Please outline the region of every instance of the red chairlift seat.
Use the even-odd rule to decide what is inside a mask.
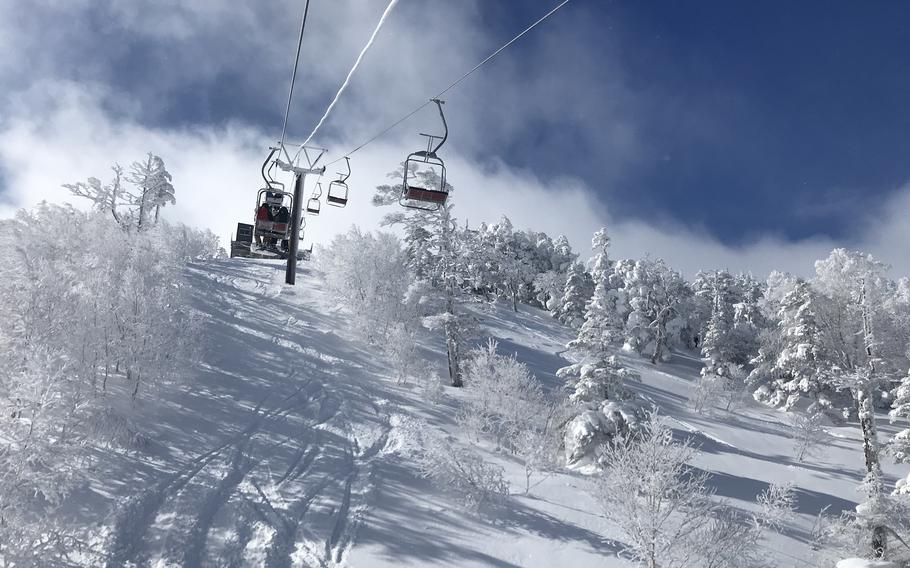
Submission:
[[[443,160],[431,151],[419,151],[411,154],[406,158],[404,166],[403,187],[400,203],[406,207],[432,211],[438,210],[440,206],[446,203],[449,194],[449,190],[446,180],[446,170]],[[418,185],[414,183],[418,169],[429,169],[437,172],[438,186],[435,180],[433,186]]]
[[[446,202],[448,195],[448,191],[442,191],[435,189],[430,189],[409,185],[404,195],[406,199],[430,203],[437,203],[442,204]]]
[[[414,152],[408,155],[404,163],[404,169],[401,195],[398,202],[405,207],[429,211],[436,211],[446,202],[449,194],[449,187],[446,181],[446,170],[444,161],[436,154],[447,140],[448,130],[442,107],[443,101],[436,99],[431,99],[437,106],[445,133],[441,136],[420,133],[427,138],[427,149]],[[431,176],[420,176],[427,180],[422,183],[414,183],[420,170],[429,171],[436,174],[435,179]]]

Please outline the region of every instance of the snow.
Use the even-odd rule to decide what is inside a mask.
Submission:
[[[898,568],[898,565],[894,563],[886,561],[882,561],[868,560],[856,558],[843,559],[837,563],[836,568]]]
[[[531,491],[524,495],[524,465],[489,445],[473,446],[489,461],[503,469],[513,493],[504,507],[478,516],[462,507],[455,496],[420,475],[404,425],[417,418],[461,448],[474,445],[455,425],[455,412],[470,390],[446,388],[437,402],[418,384],[397,382],[376,349],[351,339],[344,312],[327,292],[318,272],[302,264],[295,287],[283,286],[284,264],[268,260],[230,259],[190,265],[188,272],[194,304],[205,316],[202,333],[208,342],[186,382],[166,385],[137,403],[135,427],[150,440],[146,448],[132,452],[97,451],[93,480],[73,498],[67,519],[107,547],[107,565],[205,566],[454,566],[629,567],[616,529],[607,524],[591,495],[591,475],[569,470],[533,478]],[[830,513],[854,509],[861,496],[855,490],[863,478],[860,436],[855,424],[833,429],[825,454],[801,464],[794,459],[789,415],[750,401],[733,413],[698,414],[688,408],[687,399],[702,366],[695,353],[684,353],[657,367],[634,355],[620,356],[643,380],[626,385],[659,406],[681,438],[690,437],[702,448],[694,466],[711,473],[710,486],[738,508],[758,513],[755,497],[774,483],[794,484],[796,516],[781,534],[768,534],[762,544],[769,559],[783,566],[816,566],[807,541],[817,514],[828,505]],[[517,314],[505,305],[478,311],[482,335],[496,338],[503,354],[517,354],[549,391],[562,388],[555,370],[569,363],[562,355],[573,334],[545,312],[521,305]],[[435,331],[422,339],[421,353],[444,374],[445,354],[441,335]],[[891,483],[910,474],[907,467],[884,466]],[[889,566],[844,560],[838,568]],[[882,431],[896,431],[882,418]]]

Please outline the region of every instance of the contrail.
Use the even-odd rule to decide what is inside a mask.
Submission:
[[[324,123],[349,83],[352,76],[355,72],[360,64],[365,54],[372,45],[384,22],[398,0],[391,0],[381,17],[377,25],[368,41],[361,51],[353,66],[330,104],[321,119],[302,145],[306,145],[314,136]]]

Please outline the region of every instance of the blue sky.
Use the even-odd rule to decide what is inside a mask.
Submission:
[[[910,93],[909,4],[901,2],[651,2],[572,0],[564,9],[449,94],[446,109],[453,134],[446,149],[480,173],[508,171],[532,178],[546,190],[542,207],[565,198],[566,188],[581,184],[611,221],[674,227],[735,248],[759,242],[859,244],[910,181]],[[0,0],[0,48],[0,103],[11,112],[0,114],[0,127],[37,121],[61,108],[54,89],[79,92],[116,132],[118,120],[137,128],[194,134],[244,127],[277,137],[302,1],[248,2],[165,2],[94,0],[20,2]],[[556,2],[487,0],[400,0],[363,67],[321,134],[320,142],[336,150],[361,140],[422,101],[553,6]],[[387,3],[383,0],[311,0],[311,17],[292,116],[291,133],[301,139],[319,117]],[[414,131],[437,127],[431,112],[397,128],[381,143],[410,152]],[[0,160],[0,200],[16,203],[11,186],[16,160]]]
[[[646,154],[614,178],[600,166],[596,148],[574,148],[572,131],[553,137],[545,133],[561,129],[560,122],[529,123],[527,133],[502,150],[518,165],[552,168],[570,167],[596,187],[599,176],[615,180],[607,195],[618,215],[647,216],[654,208],[684,223],[699,222],[724,239],[738,241],[769,230],[797,239],[820,234],[842,239],[856,230],[855,213],[873,214],[882,197],[896,190],[910,178],[910,44],[910,4],[902,2],[710,2],[580,2],[554,23],[568,42],[583,42],[589,58],[617,62]],[[578,82],[608,98],[613,67],[578,66],[569,61],[551,68],[568,85]],[[500,3],[488,3],[494,21],[509,14],[509,26],[528,18],[529,7],[512,13]],[[511,56],[527,55],[530,69],[535,46],[525,45]]]

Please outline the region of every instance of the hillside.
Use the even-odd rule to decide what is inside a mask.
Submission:
[[[283,286],[283,266],[275,262],[234,259],[195,264],[188,267],[193,305],[203,313],[204,349],[183,383],[162,386],[156,397],[140,398],[134,425],[146,441],[137,451],[97,453],[92,482],[70,500],[69,521],[94,532],[94,543],[106,549],[107,565],[198,566],[627,566],[617,534],[603,519],[590,492],[591,476],[569,471],[533,478],[530,493],[524,496],[524,466],[484,444],[484,457],[504,467],[513,494],[501,509],[480,516],[467,511],[450,492],[422,477],[410,453],[408,436],[399,426],[416,416],[452,436],[454,445],[471,445],[453,421],[460,399],[471,396],[470,389],[447,389],[437,401],[420,385],[395,382],[377,351],[348,337],[345,312],[326,292],[319,274],[307,266],[294,287]],[[815,566],[807,543],[816,514],[826,506],[830,512],[854,507],[862,471],[860,438],[856,426],[828,427],[832,439],[825,454],[800,465],[794,460],[788,415],[750,403],[735,413],[693,414],[685,402],[701,363],[689,354],[675,354],[672,362],[655,367],[645,360],[628,359],[643,377],[631,387],[657,404],[681,437],[692,437],[703,450],[695,465],[709,472],[716,492],[745,510],[755,510],[754,498],[772,482],[792,481],[796,485],[798,517],[779,535],[768,535],[761,545],[780,566]],[[546,313],[523,305],[517,314],[502,306],[478,312],[481,337],[495,337],[503,354],[515,353],[551,391],[561,388],[554,371],[568,362],[562,356],[572,334]],[[421,344],[423,356],[443,367],[442,338],[428,331]],[[889,478],[906,475],[906,468],[888,468]]]

